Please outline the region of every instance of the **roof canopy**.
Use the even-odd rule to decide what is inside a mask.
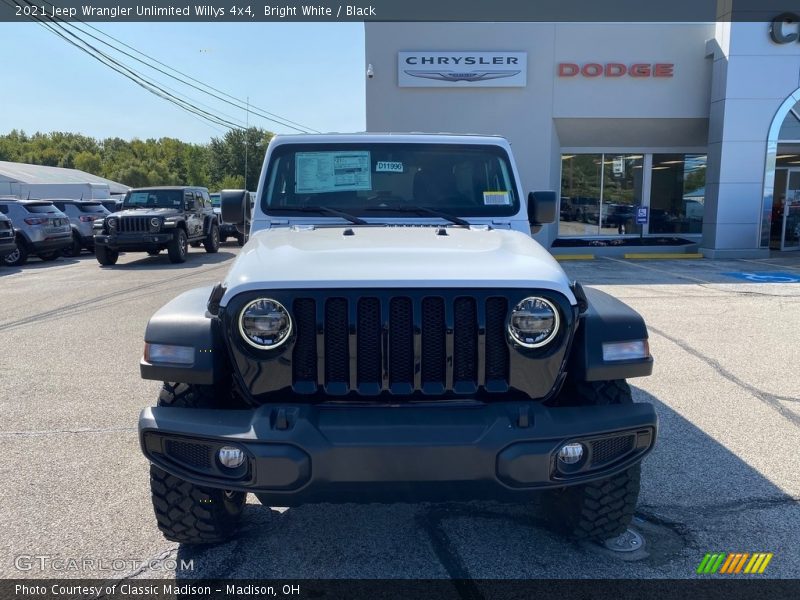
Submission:
[[[0,177],[16,182],[27,184],[75,184],[86,183],[107,184],[111,194],[117,194],[124,193],[131,188],[122,184],[75,169],[20,163],[0,161]]]

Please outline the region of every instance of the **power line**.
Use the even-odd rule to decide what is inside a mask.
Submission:
[[[189,101],[174,95],[162,87],[150,81],[142,74],[132,69],[96,48],[86,41],[66,30],[58,27],[56,23],[49,23],[40,18],[30,17],[34,21],[63,40],[84,52],[102,64],[112,69],[151,93],[185,110],[213,123],[224,126],[230,129],[243,129],[240,125],[204,110],[198,107]],[[3,0],[7,5],[11,5],[11,0]],[[20,6],[15,0],[14,5]],[[75,38],[77,42],[73,41],[70,37]],[[29,4],[27,0],[22,0]]]
[[[214,98],[244,111],[244,101],[229,94],[176,69],[108,34],[88,23],[78,20],[83,26],[91,29],[153,62],[170,70],[204,87],[199,87],[190,82],[175,76],[101,39],[89,32],[73,24],[62,19],[53,19],[58,20],[80,32],[124,55],[152,69]],[[302,133],[314,132],[321,133],[317,130],[280,116],[248,103],[248,111],[267,120]],[[29,6],[34,4],[28,0],[24,0]],[[213,93],[208,90],[212,90],[225,97]],[[45,4],[53,5],[45,0]]]

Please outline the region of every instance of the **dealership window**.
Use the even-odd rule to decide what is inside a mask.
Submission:
[[[651,169],[650,215],[649,230],[650,234],[700,234],[702,230],[702,223],[704,211],[706,164],[706,155],[694,154],[654,154]]]
[[[706,154],[669,154],[597,153],[593,154],[562,154],[561,198],[559,230],[559,237],[640,235],[646,233],[657,235],[672,234],[701,234],[704,209]],[[643,230],[636,222],[636,209],[639,205],[648,208],[648,223]],[[649,198],[645,195],[649,188]]]
[[[643,154],[597,154],[562,154],[562,170],[559,236],[585,236],[639,234],[641,230],[635,222],[635,207],[641,204],[643,185]]]

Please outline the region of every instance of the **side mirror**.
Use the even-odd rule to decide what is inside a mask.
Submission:
[[[556,193],[552,191],[538,191],[536,192],[530,192],[528,196],[527,209],[529,223],[533,226],[556,222],[557,199]]]
[[[220,195],[221,214],[223,222],[233,224],[240,228],[244,227],[251,220],[251,206],[248,192],[245,190],[221,190]]]

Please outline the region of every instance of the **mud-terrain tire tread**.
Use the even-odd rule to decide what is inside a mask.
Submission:
[[[174,232],[173,238],[168,244],[167,250],[169,259],[171,263],[176,264],[182,263],[186,261],[189,247],[186,233],[183,229],[179,228]]]
[[[203,245],[207,253],[217,253],[219,249],[220,244],[219,227],[213,222],[203,243]]]
[[[95,247],[95,255],[98,263],[104,266],[108,266],[116,264],[119,256],[119,251],[109,249],[108,247],[99,245]]]
[[[590,483],[566,488],[562,490],[548,493],[547,500],[552,518],[566,533],[579,540],[603,541],[617,536],[625,532],[633,517],[637,502],[640,488],[641,466],[637,464],[622,472],[611,477]]]
[[[207,488],[195,485],[167,473],[158,467],[151,465],[150,478],[152,500],[158,526],[165,538],[174,542],[190,544],[210,544],[224,541],[235,535],[247,495],[238,491],[228,495],[222,490]]]
[[[593,482],[545,492],[544,505],[557,527],[576,539],[600,541],[615,537],[625,532],[633,517],[639,494],[641,474],[641,464],[636,464],[625,471],[610,477]],[[631,388],[625,380],[594,381],[590,382],[569,380],[561,391],[567,404],[585,406],[628,405],[633,403]]]

